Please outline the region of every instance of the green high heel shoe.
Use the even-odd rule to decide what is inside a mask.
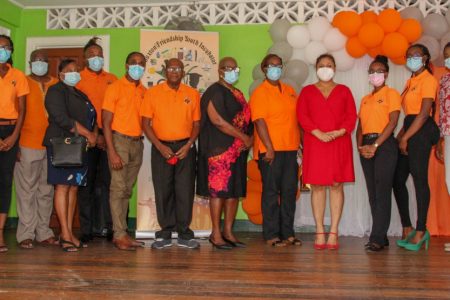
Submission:
[[[405,239],[398,240],[396,241],[397,245],[397,246],[401,247],[405,247],[406,243],[407,245],[411,239],[415,236],[416,230],[412,230],[406,237]]]
[[[424,235],[420,241],[416,244],[408,243],[403,247],[407,250],[414,251],[419,251],[424,243],[425,243],[425,249],[428,250],[429,245],[430,235],[428,231],[425,231]]]

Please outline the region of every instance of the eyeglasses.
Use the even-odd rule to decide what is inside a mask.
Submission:
[[[228,71],[234,71],[238,73],[240,72],[240,68],[238,67],[232,67],[226,66],[222,68],[223,70]]]
[[[276,65],[270,64],[265,67],[270,68],[278,68],[283,69],[283,65]]]
[[[420,58],[424,57],[420,54],[412,54],[414,55],[405,56],[406,59],[413,58]]]
[[[168,67],[166,70],[169,72],[179,73],[180,72],[183,70],[181,67]]]
[[[383,74],[387,72],[388,71],[382,70],[369,70],[368,73],[371,74]]]
[[[11,52],[12,48],[11,46],[10,46],[0,46],[0,49],[10,50]]]

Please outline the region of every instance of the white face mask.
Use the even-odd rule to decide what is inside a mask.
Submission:
[[[334,76],[334,71],[332,68],[326,67],[320,67],[322,68],[317,69],[316,73],[318,78],[322,81],[330,81]]]

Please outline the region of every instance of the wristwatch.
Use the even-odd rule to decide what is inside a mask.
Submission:
[[[376,148],[378,148],[379,144],[378,146],[378,143],[374,143],[373,146]]]

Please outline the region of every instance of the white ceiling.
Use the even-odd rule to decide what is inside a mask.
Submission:
[[[73,7],[86,7],[117,6],[131,6],[138,5],[161,4],[191,3],[208,2],[204,0],[141,0],[8,0],[11,2],[21,7],[26,8],[50,8]]]

